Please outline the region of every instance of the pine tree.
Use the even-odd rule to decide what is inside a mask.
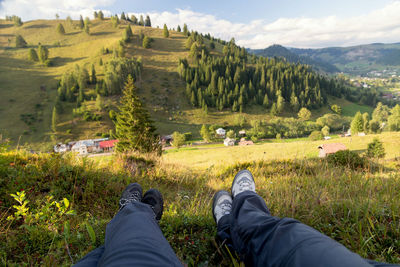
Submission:
[[[15,43],[17,48],[23,48],[27,46],[27,42],[25,40],[21,35],[17,34],[16,36]]]
[[[177,32],[181,32],[181,28],[179,24],[177,27]]]
[[[48,51],[47,47],[43,46],[40,44],[39,43],[38,50],[38,56],[39,60],[43,63],[47,60],[49,55],[49,51]]]
[[[85,24],[84,26],[84,30],[86,34],[90,35],[90,31],[89,24]]]
[[[205,142],[207,142],[211,141],[211,135],[209,130],[206,126],[206,125],[203,124],[200,131],[200,134]]]
[[[135,15],[131,15],[131,20],[134,25],[137,25],[138,24],[138,20],[136,16]]]
[[[144,26],[149,27],[151,27],[151,21],[149,15],[147,15],[145,21]]]
[[[146,36],[143,38],[143,41],[142,46],[145,48],[150,48],[150,38]]]
[[[56,130],[57,126],[56,128],[57,122],[57,112],[56,107],[53,107],[52,116],[52,123],[51,128],[53,132],[56,132],[57,128]]]
[[[123,37],[123,39],[125,42],[129,42],[133,36],[133,33],[131,28],[129,24],[127,28],[125,28],[125,29]]]
[[[36,50],[32,48],[29,49],[28,59],[32,61],[37,62],[39,60]]]
[[[65,30],[62,24],[60,22],[57,26],[57,32],[60,34],[64,35],[65,34]]]
[[[153,124],[146,109],[144,108],[135,91],[134,82],[130,74],[127,79],[121,100],[115,124],[116,137],[119,141],[115,149],[120,152],[126,152],[135,151],[147,153],[155,151],[160,153],[159,139],[156,133],[155,134],[156,129]]]
[[[100,20],[104,20],[104,15],[102,11],[99,11],[98,16],[98,17]]]
[[[364,127],[363,119],[362,114],[358,111],[354,117],[351,123],[351,134],[354,135],[358,133],[363,131]]]
[[[97,19],[99,15],[97,11],[94,11],[94,19]]]
[[[78,25],[80,29],[83,29],[84,27],[84,21],[82,15],[80,15],[79,25],[78,23]]]
[[[122,12],[121,15],[121,20],[126,20],[126,17],[124,12]]]
[[[166,24],[164,24],[163,32],[163,36],[166,38],[170,37],[169,36],[169,32]]]
[[[91,69],[91,84],[96,84],[97,82],[96,73],[94,64],[92,64]]]
[[[101,95],[99,94],[97,94],[96,99],[96,100],[95,104],[98,111],[102,111],[103,109],[103,99]]]
[[[143,17],[144,16],[140,15],[139,24],[140,26],[144,26],[144,22]]]
[[[183,33],[186,37],[188,34],[188,28],[186,24],[184,24],[183,29]]]

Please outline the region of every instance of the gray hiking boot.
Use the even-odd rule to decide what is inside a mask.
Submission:
[[[132,183],[128,185],[123,192],[121,197],[119,201],[119,204],[120,210],[128,204],[134,202],[141,202],[142,198],[142,187],[137,183]]]
[[[223,190],[219,191],[214,195],[212,207],[212,211],[214,219],[217,224],[221,217],[222,217],[231,213],[232,205],[232,198],[230,194],[226,191]]]
[[[142,201],[142,203],[149,204],[152,209],[154,213],[155,217],[155,219],[156,219],[158,223],[161,219],[163,211],[163,198],[161,192],[160,192],[156,189],[149,189],[144,195]]]
[[[234,198],[240,193],[246,191],[250,191],[255,192],[255,182],[253,177],[251,173],[247,170],[240,170],[236,175],[232,183],[231,191],[232,193],[233,198]]]

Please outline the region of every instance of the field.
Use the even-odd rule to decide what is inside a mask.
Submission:
[[[294,142],[268,143],[246,147],[223,148],[212,145],[194,149],[189,147],[165,153],[161,159],[134,154],[128,158],[117,156],[82,158],[67,154],[63,156],[51,154],[31,154],[25,151],[0,153],[0,262],[4,265],[55,266],[69,266],[104,241],[106,223],[114,216],[121,191],[129,182],[139,182],[145,189],[158,188],[164,195],[164,214],[160,224],[162,231],[181,260],[189,266],[230,266],[234,263],[215,240],[216,227],[211,214],[212,195],[219,189],[229,190],[235,172],[247,167],[254,174],[258,193],[265,199],[273,215],[296,218],[335,239],[363,257],[386,262],[400,263],[400,190],[399,133],[385,133],[377,137],[383,141],[387,154],[385,160],[370,161],[365,168],[357,169],[333,165],[322,159],[315,158],[318,142],[298,141]],[[11,206],[17,204],[9,194],[22,191],[26,192],[30,213],[44,212],[44,219],[29,222],[18,219],[5,220],[16,211]],[[67,198],[76,215],[59,215],[46,199],[50,194],[58,201]],[[353,150],[363,150],[374,136],[339,139]],[[47,217],[50,211],[56,218]]]

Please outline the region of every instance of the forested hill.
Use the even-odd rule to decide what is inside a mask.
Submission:
[[[121,90],[128,76],[135,78],[138,93],[148,109],[160,134],[169,134],[174,131],[198,133],[202,124],[222,124],[228,126],[233,124],[232,116],[238,112],[253,119],[276,115],[295,116],[300,107],[306,107],[313,110],[326,106],[329,96],[343,96],[352,101],[361,100],[360,92],[352,91],[343,81],[319,74],[307,66],[251,55],[243,48],[238,47],[233,40],[228,42],[192,31],[183,25],[176,29],[151,27],[150,18],[140,25],[132,19],[121,19],[114,16],[110,18],[83,19],[76,21],[70,20],[36,20],[17,25],[9,21],[0,20],[2,32],[0,36],[2,64],[0,68],[0,132],[21,144],[45,142],[49,144],[59,141],[77,140],[110,135]]]
[[[265,57],[273,58],[275,57],[279,58],[283,58],[292,63],[297,63],[309,65],[315,70],[317,71],[329,73],[335,73],[341,71],[335,66],[327,62],[316,59],[311,58],[310,56],[304,55],[298,55],[292,52],[288,49],[280,45],[272,45],[264,49],[249,49],[248,51],[253,54]]]

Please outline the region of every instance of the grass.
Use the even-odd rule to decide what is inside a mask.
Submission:
[[[201,169],[216,168],[223,166],[228,166],[245,162],[249,162],[261,160],[274,160],[297,159],[310,158],[318,156],[318,146],[324,143],[342,143],[351,150],[364,151],[367,149],[367,144],[371,142],[374,137],[378,137],[384,144],[386,152],[386,159],[392,159],[400,156],[400,150],[399,146],[400,132],[385,132],[378,135],[369,135],[362,137],[341,138],[337,139],[322,141],[313,141],[305,140],[293,142],[288,142],[284,140],[257,144],[253,146],[245,146],[225,147],[221,145],[214,148],[205,146],[195,147],[199,149],[191,150],[188,149],[179,151],[179,153],[173,153],[175,150],[169,151],[163,157],[163,161],[181,166],[183,168],[197,168]]]
[[[255,149],[264,147],[260,145],[247,148],[241,163],[217,164],[215,159],[201,166],[209,168],[196,168],[199,164],[199,158],[194,157],[194,166],[180,164],[181,158],[168,161],[154,159],[153,163],[139,159],[129,162],[119,157],[96,158],[92,160],[67,154],[63,156],[51,154],[31,154],[21,151],[0,154],[0,261],[2,265],[57,266],[69,266],[104,241],[106,223],[114,216],[121,191],[129,182],[139,182],[144,189],[157,188],[164,194],[165,211],[160,224],[162,231],[180,259],[190,266],[206,265],[213,266],[225,266],[232,265],[230,257],[222,253],[215,240],[216,228],[211,215],[212,194],[221,189],[229,190],[233,177],[238,170],[247,168],[254,174],[258,193],[265,199],[273,215],[296,218],[335,239],[363,257],[371,259],[395,263],[400,263],[400,229],[398,223],[400,219],[400,176],[397,170],[380,166],[363,170],[355,170],[329,165],[324,159],[308,158],[269,160],[255,157]],[[41,201],[50,194],[57,200],[68,198],[77,215],[64,217],[51,229],[40,223],[20,228],[24,223],[22,219],[9,221],[4,219],[15,211],[11,206],[16,204],[9,194],[22,190],[26,192],[31,210],[42,210]],[[185,150],[162,156],[179,155],[192,156],[185,153],[205,151],[215,158],[222,156],[219,151],[229,151],[229,149]],[[400,168],[399,160],[390,162],[393,168]],[[88,225],[94,229],[94,237],[87,231]],[[288,148],[292,143],[270,145],[284,145]]]

